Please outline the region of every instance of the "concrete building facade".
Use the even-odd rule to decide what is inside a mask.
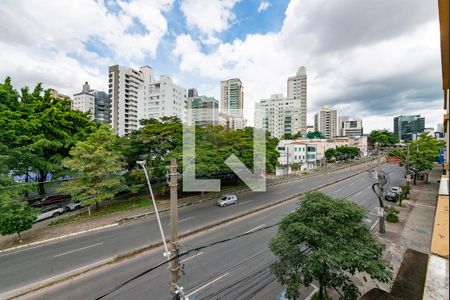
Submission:
[[[241,80],[237,78],[221,81],[221,87],[220,110],[221,116],[220,120],[221,124],[228,127],[232,129],[243,129],[246,124],[243,111],[244,107],[244,87]]]
[[[71,102],[72,108],[89,114],[90,117],[102,123],[109,124],[110,122],[110,104],[109,95],[102,91],[98,91],[91,89],[89,83],[85,82],[80,93],[74,94]]]
[[[138,129],[138,94],[139,86],[146,82],[150,82],[153,75],[153,70],[147,66],[142,67],[138,70],[127,67],[117,65],[109,66],[108,86],[108,90],[111,106],[111,110],[110,125],[119,136],[122,136]]]
[[[307,132],[307,79],[306,68],[303,66],[298,69],[298,70],[295,76],[289,77],[287,80],[287,99],[293,101],[292,110],[292,115],[294,119],[292,131],[294,133],[300,132],[304,136]]]
[[[339,121],[339,128],[338,130],[339,136],[345,136],[343,137],[354,136],[362,136],[363,134],[363,128],[362,119],[352,119],[346,116],[342,116],[344,117],[338,117]]]
[[[194,124],[201,126],[205,126],[209,124],[217,125],[219,121],[219,101],[213,97],[201,96],[196,96],[187,98],[187,123],[190,125]]]
[[[158,119],[167,116],[175,116],[179,118],[184,122],[187,105],[186,90],[182,87],[176,85],[170,77],[166,75],[161,75],[160,79],[156,80],[152,74],[149,81],[146,81],[138,87],[138,120],[151,118]]]
[[[338,136],[338,114],[336,109],[331,108],[327,105],[324,105],[320,111],[315,114],[314,119],[314,125],[315,131],[321,132],[324,136],[328,139]]]

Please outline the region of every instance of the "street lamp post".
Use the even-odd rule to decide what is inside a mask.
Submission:
[[[161,223],[159,214],[153,192],[151,186],[146,166],[146,161],[136,161],[136,163],[142,167],[146,176],[146,178],[150,194],[152,199],[155,212],[161,235],[164,247],[164,252],[163,256],[169,259],[169,251],[167,245],[166,240]]]

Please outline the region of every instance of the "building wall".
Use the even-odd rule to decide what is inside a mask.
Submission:
[[[338,117],[337,110],[333,109],[328,106],[324,106],[320,111],[315,114],[314,120],[315,124],[314,124],[316,131],[322,132],[327,139],[332,138],[338,136]]]
[[[152,76],[150,80],[139,86],[138,93],[138,120],[151,118],[158,119],[167,116],[174,116],[179,117],[183,123],[185,119],[185,110],[187,106],[186,89],[176,85],[169,76],[163,74],[157,82]]]
[[[230,128],[235,129],[243,129],[245,126],[245,121],[243,112],[244,106],[244,88],[242,83],[239,78],[229,79],[230,80],[221,81],[221,92],[220,107],[220,111]]]
[[[199,96],[195,96],[187,99],[188,107],[187,115],[188,113],[187,122],[189,124],[195,124],[201,126],[205,126],[209,124],[217,125],[219,121],[218,118],[219,114],[218,110],[219,106],[219,101],[213,97]]]
[[[394,118],[394,134],[398,136],[400,140],[412,140],[414,136],[424,132],[425,126],[425,119],[419,115],[413,116],[399,116]]]
[[[299,69],[296,75],[288,78],[287,83],[287,99],[293,100],[293,106],[292,115],[298,118],[298,122],[293,122],[292,132],[296,133],[299,132],[304,136],[307,132],[307,80],[306,69],[302,65]]]

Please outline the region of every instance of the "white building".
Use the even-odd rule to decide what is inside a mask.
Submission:
[[[300,119],[299,115],[294,113],[296,110],[296,104],[297,100],[284,98],[282,94],[274,94],[268,99],[263,99],[258,103],[255,104],[255,127],[263,129],[271,133],[272,137],[283,138],[284,134],[295,134],[300,132]]]
[[[339,123],[339,128],[338,130],[339,136],[362,136],[363,134],[363,130],[362,119],[352,119],[347,116],[340,116],[338,117]]]
[[[138,120],[151,118],[158,119],[165,116],[175,116],[179,118],[184,122],[187,105],[186,90],[183,88],[175,84],[170,77],[166,75],[162,75],[159,80],[155,80],[152,73],[149,80],[140,85],[138,91]]]
[[[293,106],[292,115],[299,119],[298,122],[294,122],[292,130],[294,134],[295,133],[299,132],[303,135],[306,135],[307,131],[307,81],[306,68],[302,66],[298,70],[295,76],[289,77],[287,81],[287,99],[293,100]]]
[[[82,111],[80,112],[89,113],[90,118],[94,119],[95,115],[95,97],[92,90],[91,90],[89,85],[87,81],[83,86],[82,91],[73,95],[73,98],[71,103],[72,109]]]
[[[243,129],[246,125],[246,121],[244,118],[243,110],[244,108],[244,88],[241,80],[237,78],[221,81],[221,88],[220,111],[220,118],[219,122],[223,125],[232,129]]]
[[[277,146],[277,150],[280,155],[278,161],[279,165],[276,170],[276,175],[283,175],[294,173],[293,166],[297,165],[299,167],[298,171],[303,171],[311,169],[316,167],[316,147],[315,145],[303,140],[281,140]]]
[[[322,133],[327,139],[332,138],[338,136],[338,117],[337,110],[331,108],[326,104],[320,111],[315,114],[314,118],[314,122],[315,130]]]
[[[152,80],[153,70],[147,66],[142,67],[138,70],[117,65],[109,66],[109,96],[111,100],[111,117],[110,122],[111,126],[120,137],[130,132],[138,129],[138,91],[141,84],[148,83]]]

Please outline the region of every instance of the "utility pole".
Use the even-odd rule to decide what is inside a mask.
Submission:
[[[177,199],[178,201],[177,190],[178,182],[177,163],[176,159],[172,159],[171,162],[169,172],[170,200],[170,258],[178,255],[178,206]],[[180,294],[182,291],[179,286],[180,277],[179,273],[180,269],[180,263],[178,257],[170,262],[169,268],[170,270],[170,291],[174,299],[180,299]]]
[[[381,168],[380,149],[380,147],[378,147],[378,159],[377,176],[378,180],[379,196],[378,194],[379,202],[379,207],[378,211],[379,217],[379,233],[385,233],[384,214],[384,203],[383,205],[384,189],[385,179],[384,172]]]

